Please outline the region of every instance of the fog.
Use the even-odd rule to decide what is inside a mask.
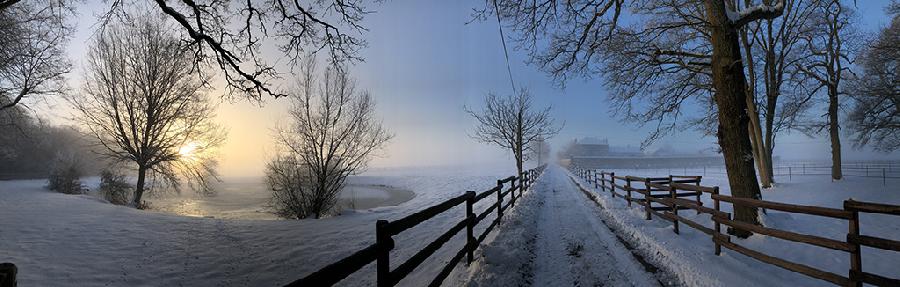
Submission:
[[[360,88],[368,90],[376,97],[378,113],[395,136],[371,163],[370,168],[448,166],[498,166],[515,164],[508,152],[478,142],[470,137],[474,123],[464,111],[464,106],[477,107],[487,92],[512,93],[496,22],[472,21],[471,10],[480,3],[460,1],[389,1],[378,6],[377,12],[366,17],[368,47],[360,52],[365,60],[352,68]],[[518,85],[531,91],[539,105],[550,105],[558,123],[564,123],[564,129],[549,143],[555,148],[575,138],[589,137],[606,138],[612,146],[637,147],[656,126],[651,122],[640,128],[639,123],[622,123],[613,113],[606,101],[607,93],[601,79],[571,79],[564,88],[526,62],[527,54],[511,47],[510,52],[511,71]],[[262,174],[265,163],[279,148],[273,139],[273,129],[287,122],[288,100],[269,97],[260,103],[237,98],[220,100],[217,121],[229,130],[228,138],[219,153],[220,173],[225,176],[256,176]],[[67,77],[74,92],[78,90],[87,43],[94,30],[96,14],[108,5],[101,1],[90,1],[79,7],[78,29],[67,51],[76,69]],[[775,157],[791,160],[827,160],[829,151],[827,137],[812,138],[798,132],[783,132],[776,141]],[[715,151],[715,138],[688,129],[660,139],[649,148],[667,147],[684,152]],[[46,99],[33,105],[40,115],[58,124],[69,124],[70,110],[61,99]],[[874,30],[887,22],[881,3],[863,1],[858,3],[863,29]],[[844,133],[844,158],[848,160],[899,159],[898,153],[885,154],[851,147],[849,135]],[[273,62],[283,63],[282,54],[274,50],[266,56]],[[284,73],[280,86],[291,87],[292,76]],[[210,96],[216,98],[223,94],[220,80],[217,89],[210,91]]]

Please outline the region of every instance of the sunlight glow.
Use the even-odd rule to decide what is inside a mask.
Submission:
[[[179,155],[184,158],[193,158],[195,155],[196,150],[199,145],[197,142],[191,142],[179,148]]]

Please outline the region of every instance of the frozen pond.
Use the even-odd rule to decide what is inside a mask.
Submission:
[[[188,216],[234,219],[251,219],[274,220],[280,218],[271,213],[269,206],[270,193],[267,189],[262,177],[233,177],[223,179],[216,187],[217,192],[214,196],[203,197],[196,195],[189,190],[185,190],[179,195],[170,195],[147,198],[151,203],[151,210]],[[373,184],[362,182],[357,178],[350,177],[346,188],[341,193],[338,207],[342,210],[365,210],[385,206],[395,206],[410,200],[416,196],[413,191],[382,184]]]

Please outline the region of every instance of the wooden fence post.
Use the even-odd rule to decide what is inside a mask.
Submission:
[[[645,179],[645,192],[644,197],[645,219],[648,220],[652,220],[651,209],[651,202],[649,198],[651,197],[651,190],[650,183],[649,179]]]
[[[622,190],[626,192],[625,197],[627,205],[628,206],[630,207],[631,205],[631,181],[630,179],[627,175],[624,177],[626,181],[625,185],[625,189],[624,190]]]
[[[519,190],[522,184],[520,180],[518,187],[516,184],[518,179],[518,177],[512,179],[510,188],[510,192],[511,200],[510,198],[511,205],[509,206],[515,206],[516,198],[516,197],[515,193],[518,188]]]
[[[0,287],[17,287],[17,268],[15,264],[11,263],[0,263]]]
[[[850,269],[849,276],[852,286],[862,287],[862,281],[853,273],[862,272],[861,253],[861,248],[860,244],[851,242],[850,237],[859,237],[859,213],[858,211],[847,208],[848,202],[850,200],[844,200],[844,210],[849,210],[853,212],[849,221],[849,229],[847,237],[847,242],[851,244],[850,257]]]
[[[702,196],[703,192],[697,192],[696,200],[698,206],[703,206],[701,199],[701,194]],[[697,177],[696,186],[701,186],[702,176],[698,176],[700,177]],[[696,211],[698,215],[702,213],[700,211],[699,209]]]
[[[503,185],[502,180],[498,180],[497,183],[498,188],[497,193],[497,221],[500,222],[503,214],[502,209],[502,201]]]
[[[610,191],[613,199],[615,199],[616,194],[615,193],[615,174],[616,173],[612,172],[610,174]]]
[[[677,189],[670,184],[669,186],[669,192],[672,199],[672,211],[676,218],[673,222],[674,230],[673,228],[674,233],[679,234],[680,234],[679,227],[679,221],[677,220],[678,212],[678,206],[675,200],[677,198],[676,195]],[[671,175],[670,177],[670,182],[671,184]]]
[[[467,191],[466,207],[467,221],[467,265],[472,263],[474,250],[477,248],[476,244],[476,240],[473,234],[473,228],[474,230],[476,216],[473,210],[474,200],[476,195],[475,191]]]
[[[627,206],[631,207],[631,180],[630,178],[626,176],[626,198]]]
[[[522,193],[527,187],[528,182],[527,177],[527,171],[524,171],[520,174],[519,179],[520,177],[519,183],[519,187],[518,189],[519,193],[518,197],[521,197]]]
[[[394,243],[387,229],[388,220],[378,220],[376,223],[376,242],[379,247],[378,255],[376,261],[376,278],[378,287],[385,287],[392,286],[390,275],[389,254],[390,250],[394,248]]]
[[[599,187],[601,191],[605,192],[606,190],[606,185],[605,181],[606,179],[606,175],[604,171],[601,171],[600,174]]]
[[[716,241],[716,236],[721,235],[721,224],[717,221],[714,220],[715,223],[714,226],[715,233],[713,235],[713,239],[715,246],[715,255],[719,256],[721,253],[721,246],[717,240]],[[720,202],[717,198],[713,197],[714,208],[718,213],[720,210]],[[715,186],[712,193],[715,195],[719,195],[719,187]],[[712,216],[716,216],[715,214]]]

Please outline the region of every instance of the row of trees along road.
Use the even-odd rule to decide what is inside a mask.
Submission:
[[[656,122],[658,127],[646,140],[645,145],[673,131],[686,127],[695,127],[716,136],[725,159],[731,193],[737,197],[760,198],[760,186],[769,187],[773,183],[772,158],[777,133],[788,130],[797,130],[809,133],[828,132],[832,147],[833,177],[840,180],[840,121],[839,112],[846,89],[841,81],[853,77],[849,70],[857,46],[862,42],[854,28],[852,4],[834,0],[729,1],[699,0],[657,1],[581,1],[571,2],[543,1],[491,0],[475,13],[476,18],[491,19],[494,14],[514,30],[513,39],[529,53],[532,62],[562,84],[574,76],[592,77],[599,74],[604,78],[610,93],[611,108],[623,121],[639,123]],[[880,143],[896,141],[896,136],[884,136],[898,128],[882,121],[896,122],[897,114],[896,100],[870,100],[868,106],[876,105],[884,108],[881,113],[858,110],[852,114],[861,144],[873,139]],[[759,225],[756,208],[740,206],[735,208],[735,219]],[[814,103],[821,97],[827,98],[826,122],[816,120]],[[896,82],[867,75],[861,78],[871,82],[887,82],[882,85],[867,82],[859,87],[897,87]],[[896,89],[868,90],[870,95],[885,92],[880,98],[897,99]],[[693,118],[684,110],[705,107],[706,113]],[[883,67],[863,68],[876,73],[887,70]],[[882,50],[896,45],[897,41],[877,47]],[[733,230],[738,235],[747,236],[750,232]],[[857,88],[860,99],[866,88]],[[891,41],[890,36],[882,36],[883,41]]]

